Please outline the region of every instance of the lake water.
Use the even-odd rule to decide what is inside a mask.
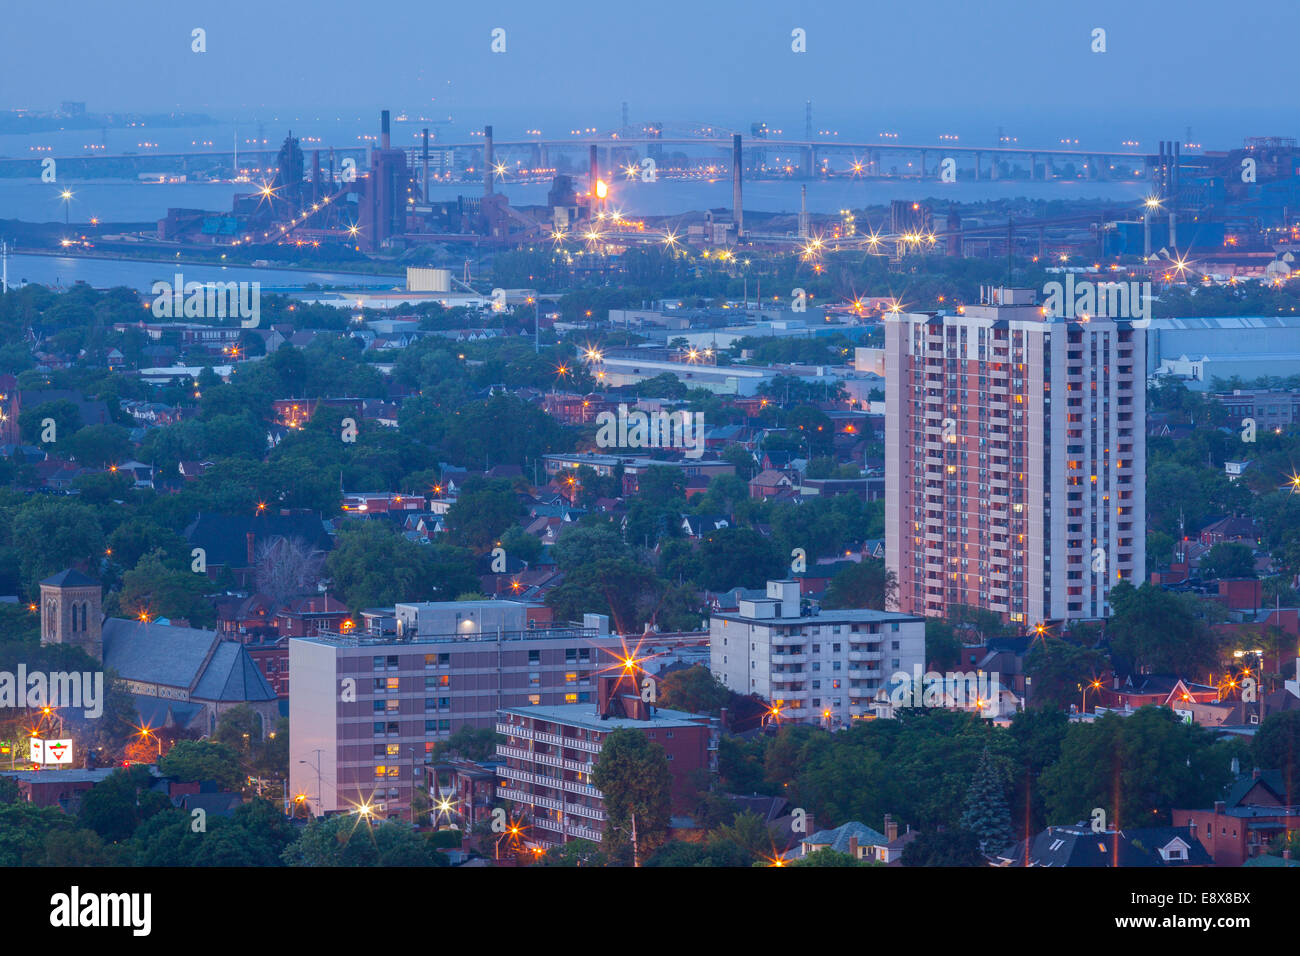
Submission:
[[[65,256],[10,255],[8,265],[8,277],[11,288],[24,282],[67,287],[78,281],[84,281],[97,288],[124,286],[148,293],[154,282],[160,280],[171,282],[177,272],[183,273],[185,281],[260,282],[262,291],[282,291],[297,290],[310,283],[358,288],[394,288],[403,286],[403,278],[364,276],[323,272],[251,268],[246,266],[225,266],[147,262]]]

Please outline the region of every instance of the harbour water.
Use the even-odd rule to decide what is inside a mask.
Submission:
[[[54,256],[21,254],[9,256],[8,277],[11,288],[30,283],[67,288],[81,280],[97,288],[124,286],[148,293],[155,281],[173,281],[176,273],[182,273],[186,281],[259,282],[263,292],[300,290],[309,284],[350,288],[394,288],[403,286],[402,278],[306,271],[254,268],[246,266],[224,266],[91,258],[60,255]]]

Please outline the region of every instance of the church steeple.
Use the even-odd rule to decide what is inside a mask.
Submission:
[[[100,584],[75,569],[68,569],[40,582],[41,600],[41,644],[72,644],[80,647],[94,659],[102,661],[103,653],[102,630],[102,588]]]

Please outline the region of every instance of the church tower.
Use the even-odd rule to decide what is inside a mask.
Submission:
[[[75,569],[68,569],[40,582],[41,600],[41,644],[72,644],[83,648],[90,656],[99,661],[103,660],[102,621],[102,588],[100,584]]]

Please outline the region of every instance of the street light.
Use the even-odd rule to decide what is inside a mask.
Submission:
[[[162,742],[160,737],[147,726],[142,726],[139,730],[139,735],[142,739],[146,739],[151,736],[157,741],[159,759],[162,755]]]

